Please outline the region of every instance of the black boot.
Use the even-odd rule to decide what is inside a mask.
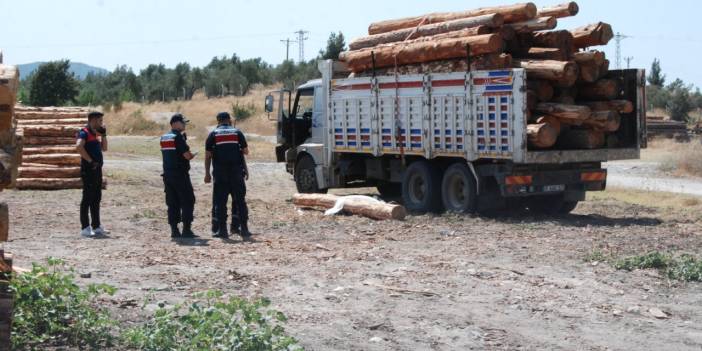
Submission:
[[[232,223],[230,226],[230,233],[233,235],[239,235],[241,232],[238,224]]]
[[[252,241],[252,233],[249,231],[247,223],[246,224],[245,222],[241,224],[241,231],[240,235],[241,235],[243,240],[248,242]]]
[[[219,231],[217,233],[214,237],[217,238],[227,239],[229,236],[226,225],[220,225]]]
[[[184,222],[183,227],[182,237],[187,238],[194,238],[198,236],[193,232],[191,227],[191,223],[185,223]]]
[[[177,223],[175,224],[170,224],[171,230],[171,238],[180,238],[181,236],[180,230],[179,229]]]

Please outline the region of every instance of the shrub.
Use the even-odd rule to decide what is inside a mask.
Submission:
[[[688,254],[683,254],[676,258],[669,254],[664,254],[657,251],[654,251],[644,255],[633,256],[622,259],[616,262],[614,266],[617,269],[631,271],[637,269],[657,269],[671,279],[686,281],[702,281],[702,261]]]
[[[97,307],[97,298],[105,294],[112,295],[117,289],[103,284],[92,284],[82,289],[74,282],[73,270],[65,270],[62,260],[48,258],[46,267],[34,263],[31,272],[15,276],[10,284],[15,296],[14,313],[12,329],[12,344],[14,350],[43,348],[49,346],[64,345],[97,349],[111,345],[114,340],[111,331],[116,324],[107,311]]]
[[[148,323],[131,329],[123,334],[124,341],[127,346],[142,350],[283,350],[292,350],[301,349],[294,338],[286,335],[281,323],[286,321],[286,317],[280,312],[270,309],[268,300],[262,299],[251,302],[235,297],[224,299],[221,292],[211,291],[198,295],[201,300],[187,305],[177,305],[173,307],[160,307]]]
[[[256,108],[253,103],[244,104],[240,104],[237,102],[232,104],[232,117],[238,121],[242,121],[250,117],[256,113]]]

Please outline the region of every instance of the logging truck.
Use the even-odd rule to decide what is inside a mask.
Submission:
[[[264,101],[267,113],[277,112],[277,162],[284,162],[300,193],[323,193],[332,188],[375,187],[383,197],[401,197],[408,210],[415,212],[435,212],[444,211],[470,213],[477,211],[528,208],[534,212],[569,213],[584,199],[586,191],[601,191],[606,188],[607,171],[602,164],[607,161],[639,158],[641,148],[645,147],[645,74],[643,70],[616,70],[608,72],[624,82],[620,97],[633,103],[633,112],[622,114],[621,125],[616,133],[617,143],[594,149],[575,149],[567,143],[548,150],[533,149],[528,143],[526,70],[520,68],[499,70],[351,77],[342,63],[329,60],[318,63],[323,78],[302,84],[294,91],[282,90],[270,93]]]

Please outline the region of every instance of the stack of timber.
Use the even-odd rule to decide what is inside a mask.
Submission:
[[[647,137],[650,139],[661,138],[674,139],[680,141],[689,141],[690,137],[687,125],[685,122],[681,122],[668,119],[664,116],[650,115],[647,118]]]
[[[17,168],[20,161],[20,148],[14,128],[14,108],[19,81],[19,72],[16,67],[2,64],[2,55],[0,51],[0,191],[12,185],[17,175]],[[4,252],[3,243],[7,241],[9,236],[9,209],[7,203],[0,203],[0,349],[9,350],[11,346],[10,339],[11,334],[13,303],[13,294],[9,287],[12,270],[12,255]]]
[[[339,60],[346,63],[351,72],[351,77],[365,77],[377,75],[441,73],[475,70],[496,70],[510,68],[523,68],[527,71],[528,123],[526,133],[530,149],[592,149],[617,146],[616,135],[620,128],[622,118],[633,118],[634,107],[631,101],[622,100],[622,77],[609,73],[609,63],[604,53],[590,48],[607,44],[614,36],[610,24],[600,22],[569,30],[556,30],[559,18],[575,16],[579,11],[579,5],[574,2],[539,8],[532,2],[483,8],[458,12],[436,13],[373,23],[369,26],[368,35],[352,40],[349,50],[341,53]]]
[[[38,107],[16,106],[15,111],[17,122],[17,133],[22,141],[22,161],[15,187],[20,190],[54,190],[79,189],[83,186],[80,177],[80,168],[81,158],[76,148],[76,136],[80,130],[87,122],[88,109],[80,107]]]

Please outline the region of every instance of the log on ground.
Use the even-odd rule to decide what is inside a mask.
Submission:
[[[20,178],[16,182],[16,188],[19,190],[57,190],[82,189],[82,180],[79,178],[28,178],[30,179]],[[107,185],[107,180],[103,178],[103,189],[105,189]]]
[[[406,215],[406,211],[404,207],[400,205],[382,203],[353,199],[349,199],[344,202],[343,210],[353,214],[365,216],[370,218],[383,220],[386,219],[393,219],[400,220],[404,219]],[[328,209],[333,208],[339,198],[338,196],[327,194],[295,194],[293,197],[293,205],[304,207],[311,207]]]
[[[45,120],[53,120],[76,119],[81,119],[83,123],[87,123],[87,112],[48,112],[28,111],[24,112],[22,111],[16,110],[16,118],[19,120],[30,120],[34,119]]]
[[[470,35],[488,34],[491,28],[496,28],[501,27],[504,21],[502,16],[498,14],[490,14],[488,15],[460,19],[432,24],[424,25],[413,28],[407,28],[380,34],[366,36],[354,39],[349,45],[349,50],[357,50],[365,48],[372,47],[382,44],[405,41],[422,37],[427,37],[460,30],[471,29],[465,34]]]
[[[86,118],[68,118],[64,119],[17,119],[17,126],[30,125],[80,125],[84,126],[88,123]]]
[[[34,136],[37,137],[76,137],[78,132],[80,131],[80,128],[75,127],[61,126],[35,126],[29,127],[22,127],[25,136],[30,137]]]
[[[22,149],[22,154],[25,155],[50,154],[64,154],[77,153],[77,150],[75,146],[41,146],[37,147],[26,147]]]
[[[76,137],[49,137],[29,136],[25,136],[22,140],[23,145],[27,146],[44,145],[67,146],[76,146]]]
[[[57,168],[35,167],[20,167],[18,178],[23,178],[80,178],[80,167],[61,167]]]
[[[503,16],[505,23],[512,23],[525,21],[536,17],[537,9],[533,3],[525,3],[505,6],[488,7],[465,11],[457,12],[434,13],[418,16],[377,22],[370,25],[368,31],[369,35],[379,34],[406,28],[413,28],[425,24],[430,24],[444,22],[464,18],[474,17],[491,14],[499,14]]]
[[[23,155],[22,160],[31,163],[36,163],[58,165],[80,165],[81,161],[81,156],[77,154],[39,154],[35,155]]]
[[[489,34],[462,38],[446,39],[435,42],[418,42],[410,44],[405,44],[380,47],[375,50],[360,50],[341,53],[340,60],[346,62],[350,69],[355,72],[360,72],[373,68],[373,52],[375,55],[375,68],[391,67],[397,65],[402,65],[435,61],[448,59],[463,58],[467,55],[466,48],[470,47],[470,56],[498,53],[502,47],[502,40],[498,34]]]

